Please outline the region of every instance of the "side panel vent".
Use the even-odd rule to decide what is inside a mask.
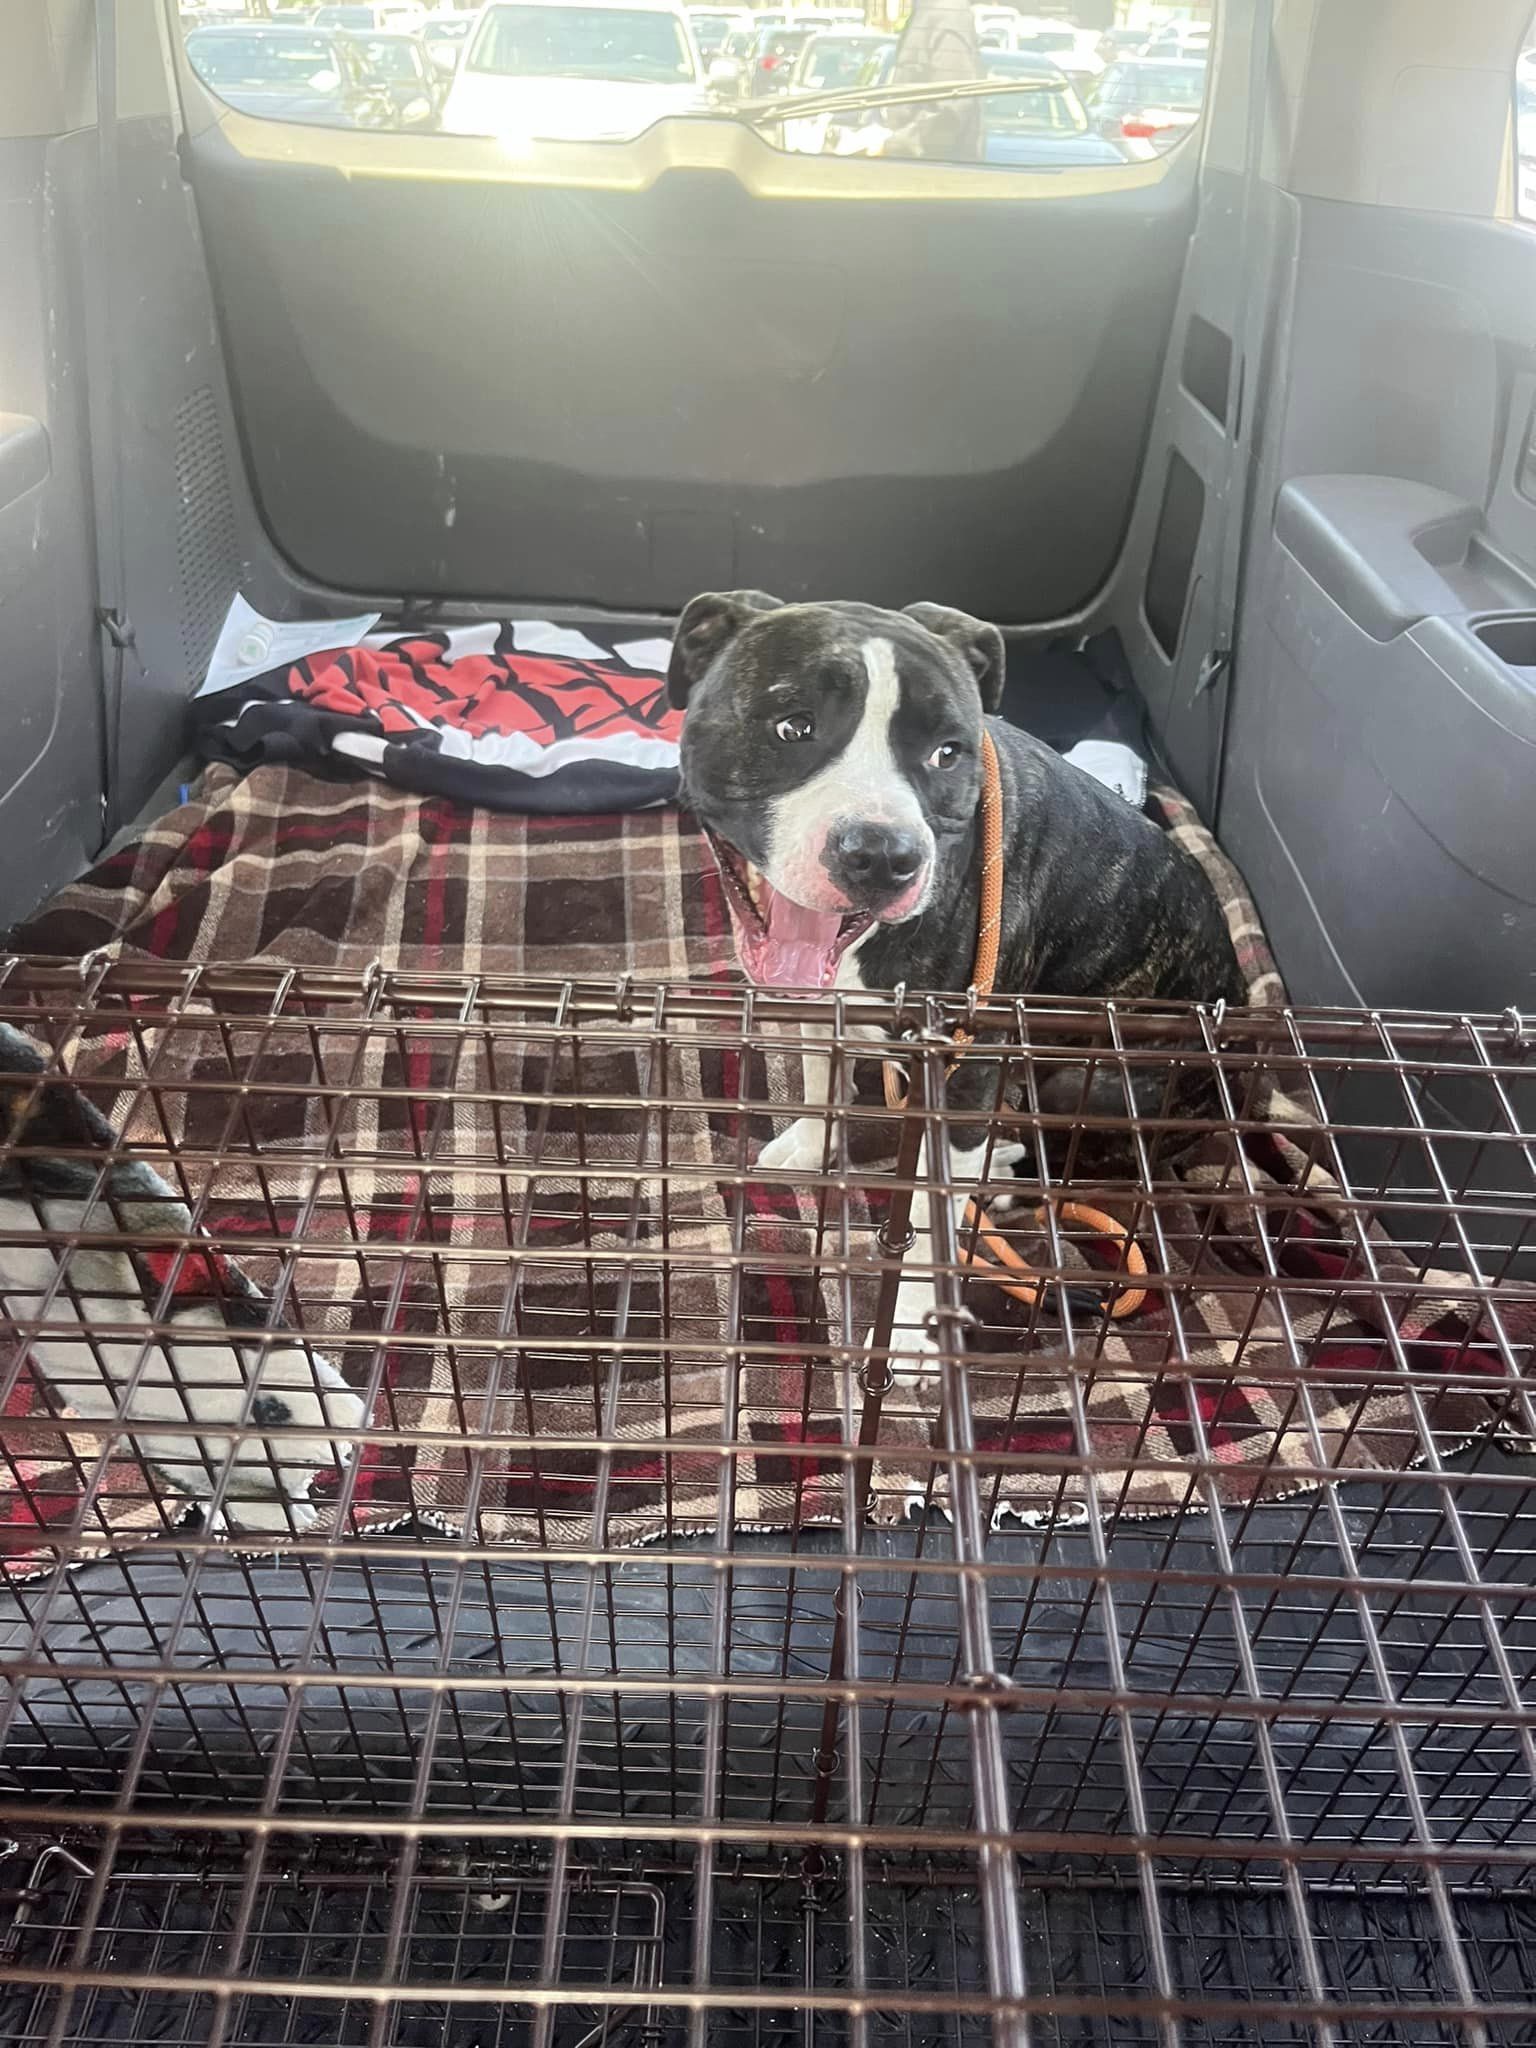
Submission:
[[[1171,452],[1164,492],[1147,578],[1144,602],[1146,622],[1166,659],[1173,660],[1179,643],[1205,508],[1205,488],[1196,470],[1176,451]]]
[[[219,408],[211,388],[204,385],[185,396],[175,414],[175,456],[178,497],[177,568],[181,594],[181,640],[188,689],[201,680],[238,579],[238,558],[234,515]]]
[[[1185,390],[1223,427],[1227,424],[1230,399],[1232,352],[1231,338],[1221,329],[1197,313],[1189,318],[1181,369],[1181,381]]]

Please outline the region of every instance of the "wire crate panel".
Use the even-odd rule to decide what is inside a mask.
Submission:
[[[77,1963],[79,1929],[91,1906],[88,1881],[65,1866],[41,1873],[47,1887],[4,1953],[12,1982],[0,1988],[0,2030],[20,2048],[62,2038],[123,2043],[218,2038],[243,2048],[391,2041],[447,2048],[493,2048],[529,2041],[534,2023],[518,1995],[541,1980],[548,1896],[540,1879],[491,1871],[423,1875],[410,1887],[403,1913],[390,1878],[356,1871],[273,1870],[247,1916],[237,1874],[152,1858],[121,1872],[94,1908],[90,1983]],[[860,1908],[872,2010],[863,2021],[822,2009],[812,2025],[817,2037],[842,2044],[859,2030],[883,2042],[953,2044],[988,2041],[983,1930],[976,1895],[910,1879],[869,1885]],[[684,1886],[635,1880],[585,1882],[571,1894],[558,1964],[565,1992],[549,2030],[561,2044],[682,2043],[689,2022],[658,1986],[686,1980],[692,1956]],[[1159,1905],[1167,1960],[1180,2000],[1179,2037],[1206,2048],[1312,2042],[1319,2028],[1288,2009],[1298,1965],[1294,1926],[1283,1895],[1166,1888]],[[722,1999],[711,2011],[710,2037],[733,2045],[803,2041],[807,2020],[788,2003],[797,1985],[846,1981],[853,1959],[847,1894],[836,1885],[730,1877],[720,1881],[708,1962]],[[1125,1888],[1027,1888],[1020,1898],[1027,1974],[1038,1990],[1032,2037],[1051,2044],[1158,2043],[1168,2027],[1147,2012],[1155,1969],[1139,1902]],[[1465,2039],[1465,2027],[1424,2013],[1457,2002],[1430,1904],[1410,1896],[1362,1891],[1316,1894],[1310,1906],[1324,1981],[1370,2011],[1332,2027],[1331,2038],[1415,2048]],[[1491,2012],[1530,1999],[1536,1904],[1520,1895],[1472,1900],[1458,1909],[1475,1996]],[[393,1961],[400,1987],[384,2018],[368,1988],[321,1997],[315,1987],[371,1986]],[[923,1999],[939,1984],[973,2009],[946,2013]],[[1491,2038],[1526,2039],[1528,2027],[1490,2018]]]
[[[20,2040],[611,2041],[1522,2041],[1536,2038],[1529,1874],[1536,1827],[1531,1357],[1536,1311],[1536,1057],[1524,1020],[927,998],[109,963],[0,962],[0,1828],[19,1845],[0,1871],[7,2037]]]

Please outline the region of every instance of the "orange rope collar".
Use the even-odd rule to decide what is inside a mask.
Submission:
[[[1000,770],[993,738],[984,727],[982,738],[983,780],[981,798],[982,852],[978,929],[971,986],[976,998],[985,999],[993,992],[1000,946],[1003,872],[1003,812]],[[1045,1285],[974,1200],[968,1203],[964,1221],[974,1238],[960,1250],[962,1259],[983,1269],[1003,1293],[1032,1307],[1040,1301]],[[1117,1220],[1102,1211],[1073,1201],[1057,1204],[1058,1220],[1091,1230],[1117,1247],[1126,1273],[1140,1279],[1147,1272],[1146,1259],[1135,1239]],[[898,1064],[888,1061],[883,1066],[885,1101],[892,1113],[904,1110],[909,1093],[906,1078]],[[1107,1306],[1112,1319],[1122,1319],[1135,1313],[1147,1299],[1147,1289],[1120,1286]],[[959,1026],[953,1035],[957,1049],[971,1042],[974,1034]],[[1044,1203],[1033,1211],[1037,1222],[1047,1219]],[[1010,1281],[1001,1277],[1001,1270],[1020,1276]]]
[[[983,780],[981,797],[982,861],[978,931],[971,984],[977,997],[984,999],[993,993],[1000,943],[1003,875],[1001,777],[995,746],[990,733],[983,729],[982,742]],[[905,1107],[908,1093],[907,1079],[898,1065],[886,1061],[883,1068],[885,1100],[890,1111],[899,1112]],[[957,1048],[970,1042],[973,1034],[959,1026],[953,1036]]]

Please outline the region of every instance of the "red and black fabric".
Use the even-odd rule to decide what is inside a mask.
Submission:
[[[324,653],[196,701],[199,742],[204,756],[244,768],[281,762],[335,778],[371,774],[409,790],[511,811],[545,814],[612,812],[670,802],[677,796],[680,713],[668,706],[663,678],[622,664],[523,652],[512,646],[513,627],[501,626],[492,651],[456,652],[452,631],[418,632],[380,644]]]

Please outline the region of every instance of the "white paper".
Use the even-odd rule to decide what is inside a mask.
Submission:
[[[1147,765],[1131,748],[1119,742],[1090,740],[1080,742],[1065,755],[1066,759],[1140,809],[1145,802],[1147,787]]]
[[[578,631],[541,620],[521,620],[512,622],[513,646],[523,652],[589,660],[607,660],[607,652]]]
[[[357,646],[377,624],[381,614],[376,612],[342,620],[279,622],[266,618],[238,594],[231,604],[209,664],[207,675],[196,696],[210,695],[315,654]]]
[[[467,656],[489,656],[495,653],[502,626],[500,620],[488,620],[469,626],[450,628],[447,633],[446,660],[450,663]]]
[[[669,666],[673,642],[669,639],[656,637],[616,643],[615,652],[630,668],[664,675]]]

